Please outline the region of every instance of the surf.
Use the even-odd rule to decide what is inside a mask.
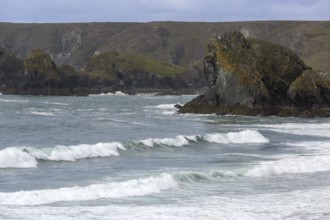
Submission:
[[[146,178],[134,179],[121,182],[111,182],[99,184],[94,184],[86,186],[64,187],[64,188],[40,190],[22,191],[6,193],[0,193],[0,205],[40,205],[58,202],[86,201],[91,200],[108,199],[112,199],[136,196],[142,196],[154,193],[159,193],[168,189],[178,187],[178,183],[173,177],[173,176],[167,173],[164,173],[158,176],[151,176]]]
[[[128,142],[127,143],[115,142],[91,144],[84,144],[69,146],[61,146],[37,148],[35,147],[10,147],[0,151],[0,158],[6,158],[6,160],[0,160],[0,168],[35,168],[38,164],[38,160],[55,161],[69,161],[73,162],[80,159],[100,157],[104,157],[119,156],[121,151],[127,150],[131,148],[145,148],[166,146],[169,147],[181,147],[190,145],[194,143],[203,142],[208,142],[220,144],[241,143],[267,143],[270,141],[257,131],[247,130],[238,132],[220,133],[215,133],[203,135],[181,135],[171,138],[151,138]]]

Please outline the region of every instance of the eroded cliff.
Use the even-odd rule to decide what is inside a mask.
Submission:
[[[330,116],[329,106],[330,102],[330,82],[325,78],[313,70],[308,66],[294,53],[289,49],[280,45],[260,40],[247,38],[240,32],[236,31],[232,31],[224,34],[212,40],[207,47],[207,53],[204,59],[204,72],[210,87],[207,92],[196,98],[182,107],[179,112],[230,114],[255,115],[310,116]]]

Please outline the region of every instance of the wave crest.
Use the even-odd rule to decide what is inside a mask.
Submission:
[[[262,134],[257,131],[253,130],[243,130],[245,131],[237,132],[231,132],[223,134],[219,133],[213,134],[208,134],[203,137],[203,139],[209,142],[218,143],[228,144],[229,143],[266,143],[270,141],[262,135]]]
[[[46,160],[63,161],[74,161],[78,159],[86,158],[101,157],[118,156],[119,154],[118,149],[122,150],[126,150],[122,143],[116,142],[110,143],[100,143],[93,145],[84,144],[80,145],[72,146],[58,146],[51,148],[39,148],[41,149],[29,147],[24,148],[29,154],[38,159]]]
[[[0,151],[0,158],[2,157],[7,160],[0,160],[0,168],[12,167],[21,168],[37,167],[37,159],[41,160],[62,161],[74,161],[85,158],[102,157],[119,156],[119,150],[125,150],[129,147],[152,147],[159,146],[180,147],[189,145],[193,142],[205,141],[224,144],[233,143],[265,143],[269,140],[257,131],[244,130],[240,132],[220,133],[201,135],[180,135],[173,138],[152,138],[126,143],[126,144],[118,142],[104,143],[99,143],[92,145],[88,144],[84,144],[72,146],[60,146],[39,148],[31,147],[10,147]]]

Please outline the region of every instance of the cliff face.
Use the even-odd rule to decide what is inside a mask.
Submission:
[[[245,38],[243,34],[239,32],[233,31],[224,34],[212,40],[207,47],[207,53],[204,59],[204,72],[210,88],[207,92],[188,103],[180,109],[181,113],[191,112],[196,113],[239,114],[248,115],[302,115],[300,116],[317,115],[330,116],[328,109],[330,104],[330,82],[305,64],[298,56],[289,49],[279,45],[264,41]]]

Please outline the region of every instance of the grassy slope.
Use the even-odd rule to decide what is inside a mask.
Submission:
[[[123,72],[128,72],[128,73],[137,71],[141,72],[154,73],[161,76],[167,76],[180,75],[185,72],[185,68],[177,65],[170,64],[164,63],[151,59],[147,59],[140,55],[136,55],[125,53],[111,52],[107,52],[99,55],[95,55],[88,61],[84,71],[94,77],[104,77],[110,80],[115,78],[115,70],[119,70]]]

